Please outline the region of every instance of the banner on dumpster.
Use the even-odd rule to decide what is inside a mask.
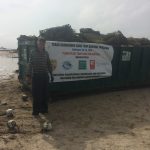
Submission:
[[[46,41],[46,45],[45,47],[46,51],[48,51],[50,58],[52,66],[54,78],[54,82],[65,82],[69,81],[86,80],[93,79],[106,78],[111,76],[112,74],[112,66],[111,62],[113,57],[113,47],[108,45],[92,43],[69,42],[48,41]]]

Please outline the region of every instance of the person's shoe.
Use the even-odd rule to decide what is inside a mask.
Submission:
[[[39,113],[44,114],[48,114],[48,111],[42,111]]]
[[[40,116],[38,115],[32,115],[32,118],[38,120],[36,119],[40,119]]]
[[[42,120],[47,121],[48,119],[48,113],[42,114],[44,113],[39,113],[39,116]]]
[[[35,116],[39,116],[39,113],[37,113],[33,112],[32,115]]]
[[[41,114],[45,115],[49,113],[47,112],[41,112]]]

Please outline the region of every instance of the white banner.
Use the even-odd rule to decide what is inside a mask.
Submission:
[[[113,47],[108,45],[92,43],[69,42],[48,41],[46,41],[46,45],[45,47],[46,51],[48,51],[52,65],[53,68],[54,82],[63,82],[70,81],[85,80],[103,78],[110,77],[112,74],[112,67],[111,63],[113,56]]]

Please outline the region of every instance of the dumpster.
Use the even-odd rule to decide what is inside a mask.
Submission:
[[[66,42],[52,41],[46,41],[46,50],[48,51],[53,65],[54,81],[53,83],[49,83],[49,91],[57,94],[62,93],[84,92],[107,89],[114,89],[130,87],[134,87],[146,85],[150,85],[150,68],[149,70],[150,62],[150,47],[146,47],[138,46],[140,47],[130,46],[124,46],[114,47],[107,45],[100,44],[94,43]],[[36,37],[29,38],[25,38],[19,37],[18,40],[19,65],[19,79],[23,84],[27,84],[25,78],[26,74],[27,66],[29,59],[30,53],[36,49]],[[97,64],[100,67],[96,67]]]

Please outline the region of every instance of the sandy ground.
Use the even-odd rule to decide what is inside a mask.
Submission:
[[[56,101],[55,103],[49,104],[49,113],[47,117],[51,122],[52,120],[53,130],[46,133],[41,133],[41,126],[43,122],[40,118],[33,118],[31,114],[32,110],[31,96],[28,92],[29,97],[27,102],[22,102],[22,94],[25,93],[21,90],[20,85],[15,76],[10,79],[5,80],[5,82],[0,83],[0,102],[7,102],[7,105],[0,105],[0,150],[59,150],[57,149],[64,150],[150,150],[150,88],[135,89],[97,94],[90,95],[77,97]],[[20,128],[19,132],[15,134],[10,132],[7,128],[6,124],[9,119],[5,115],[1,115],[9,108],[13,108],[15,111],[15,117],[13,118],[17,123]]]

